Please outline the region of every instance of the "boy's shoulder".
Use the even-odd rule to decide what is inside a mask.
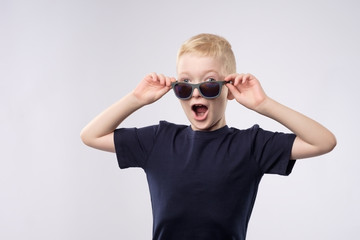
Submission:
[[[174,123],[163,120],[162,120],[160,121],[159,121],[158,125],[154,126],[157,128],[157,131],[182,131],[187,129],[191,127],[188,125]]]

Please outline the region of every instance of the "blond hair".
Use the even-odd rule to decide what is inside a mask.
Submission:
[[[192,37],[181,45],[177,55],[177,64],[180,57],[185,54],[191,53],[196,54],[200,56],[207,56],[211,57],[218,58],[223,62],[223,68],[224,74],[236,73],[236,61],[230,43],[224,38],[218,35],[202,33]]]

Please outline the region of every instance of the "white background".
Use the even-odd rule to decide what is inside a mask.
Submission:
[[[237,58],[238,72],[250,72],[257,76],[269,96],[317,120],[334,132],[339,142],[334,151],[321,157],[298,161],[291,177],[265,176],[261,184],[248,231],[248,240],[358,239],[360,232],[359,150],[360,34],[360,4],[357,0],[318,1],[224,1],[174,1],[58,0],[34,0],[30,1],[0,0],[0,7],[0,149],[0,239],[75,239],[151,239],[152,225],[151,205],[145,175],[140,169],[119,170],[114,154],[93,150],[82,144],[79,137],[80,130],[101,111],[133,89],[145,74],[153,71],[174,76],[176,52],[183,41],[196,34],[206,32],[222,35],[230,41]],[[125,127],[146,126],[162,120],[189,124],[177,100],[171,92],[159,101],[136,112],[123,123]],[[229,102],[227,113],[228,126],[247,128],[256,123],[269,130],[288,131],[277,123],[251,112],[235,102]]]

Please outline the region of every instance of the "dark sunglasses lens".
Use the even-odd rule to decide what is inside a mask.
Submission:
[[[202,94],[206,97],[212,98],[218,96],[220,92],[220,84],[217,82],[206,82],[202,84],[201,84],[199,88]]]
[[[182,98],[186,98],[190,97],[190,96],[192,92],[192,87],[185,83],[179,83],[175,85],[174,90],[177,97]]]

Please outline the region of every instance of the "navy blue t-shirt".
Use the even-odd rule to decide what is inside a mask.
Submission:
[[[289,175],[296,161],[290,161],[291,149],[295,138],[295,134],[276,133],[263,130],[257,125],[245,130],[240,130],[226,126],[218,130],[209,132],[193,131],[190,126],[178,125],[162,121],[158,125],[141,128],[124,128],[115,130],[114,139],[119,168],[138,167],[144,169],[147,177],[151,198],[153,214],[153,239],[160,240],[218,240],[244,240],[249,220],[257,193],[258,186],[263,174],[268,173],[284,175]]]

